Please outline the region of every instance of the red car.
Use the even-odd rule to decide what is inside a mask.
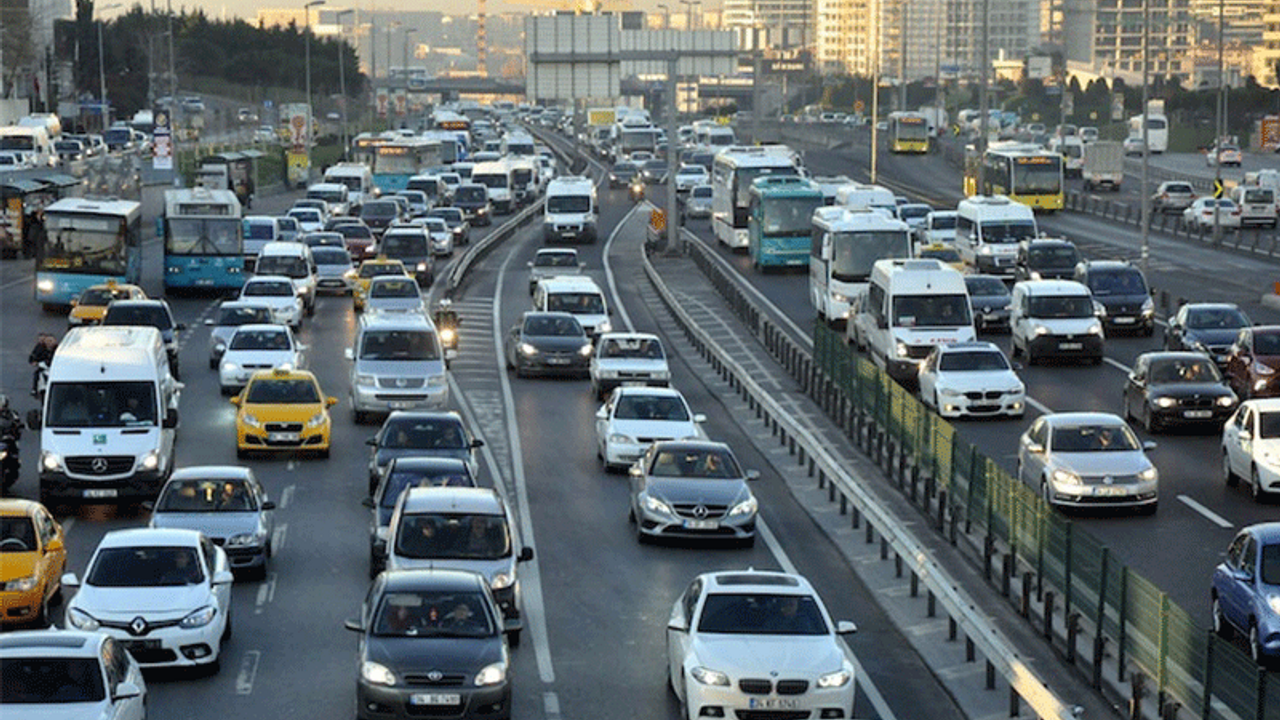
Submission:
[[[1241,400],[1251,398],[1280,396],[1280,325],[1246,327],[1241,329],[1234,343],[1228,350],[1224,373],[1229,384]]]

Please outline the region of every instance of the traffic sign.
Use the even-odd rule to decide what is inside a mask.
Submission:
[[[865,107],[863,100],[855,100],[854,107],[855,112],[862,113]]]
[[[1214,179],[1213,192],[1213,198],[1221,198],[1224,193],[1224,188],[1221,178]]]
[[[651,212],[649,225],[655,230],[659,232],[665,231],[667,226],[666,219],[666,214],[664,210],[659,209],[655,209]]]

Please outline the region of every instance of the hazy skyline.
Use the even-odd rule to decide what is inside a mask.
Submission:
[[[376,3],[345,0],[327,0],[325,7],[372,9],[382,12],[409,12],[438,11],[450,15],[474,15],[476,7],[474,0],[459,2],[452,0],[385,0]],[[193,5],[188,2],[171,2],[174,10],[201,8],[210,17],[222,19],[238,17],[251,22],[256,19],[258,8],[278,9],[303,6],[303,2],[294,1],[226,0],[228,1]],[[486,11],[491,14],[518,13],[553,10],[557,1],[569,7],[574,0],[531,0],[528,5],[500,0],[489,0]],[[604,0],[603,5],[607,10],[640,10],[648,12],[662,12],[657,6],[657,0]],[[108,19],[126,13],[136,5],[163,11],[172,0],[150,0],[125,4],[104,13]],[[705,1],[699,8],[716,9],[720,4],[719,0],[713,3]],[[679,4],[679,0],[672,0],[665,4],[677,7],[682,11],[686,6]]]

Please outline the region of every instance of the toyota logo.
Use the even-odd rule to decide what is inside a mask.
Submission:
[[[142,635],[146,633],[148,629],[148,623],[143,617],[140,616],[135,618],[130,622],[129,629],[133,635]]]
[[[432,670],[427,673],[427,677],[430,681],[434,682],[438,682],[442,680],[444,676],[443,672],[436,670]]]
[[[98,457],[91,460],[90,467],[93,473],[102,474],[108,471],[108,461],[104,458]]]
[[[708,508],[704,505],[700,504],[693,509],[693,513],[694,517],[701,519],[707,517],[709,513]]]

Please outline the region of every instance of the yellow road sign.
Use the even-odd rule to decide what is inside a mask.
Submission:
[[[1224,187],[1221,179],[1215,179],[1213,189],[1213,198],[1221,198],[1224,193]]]
[[[658,231],[665,231],[667,224],[665,211],[660,209],[656,209],[651,212],[650,221],[650,226]]]

